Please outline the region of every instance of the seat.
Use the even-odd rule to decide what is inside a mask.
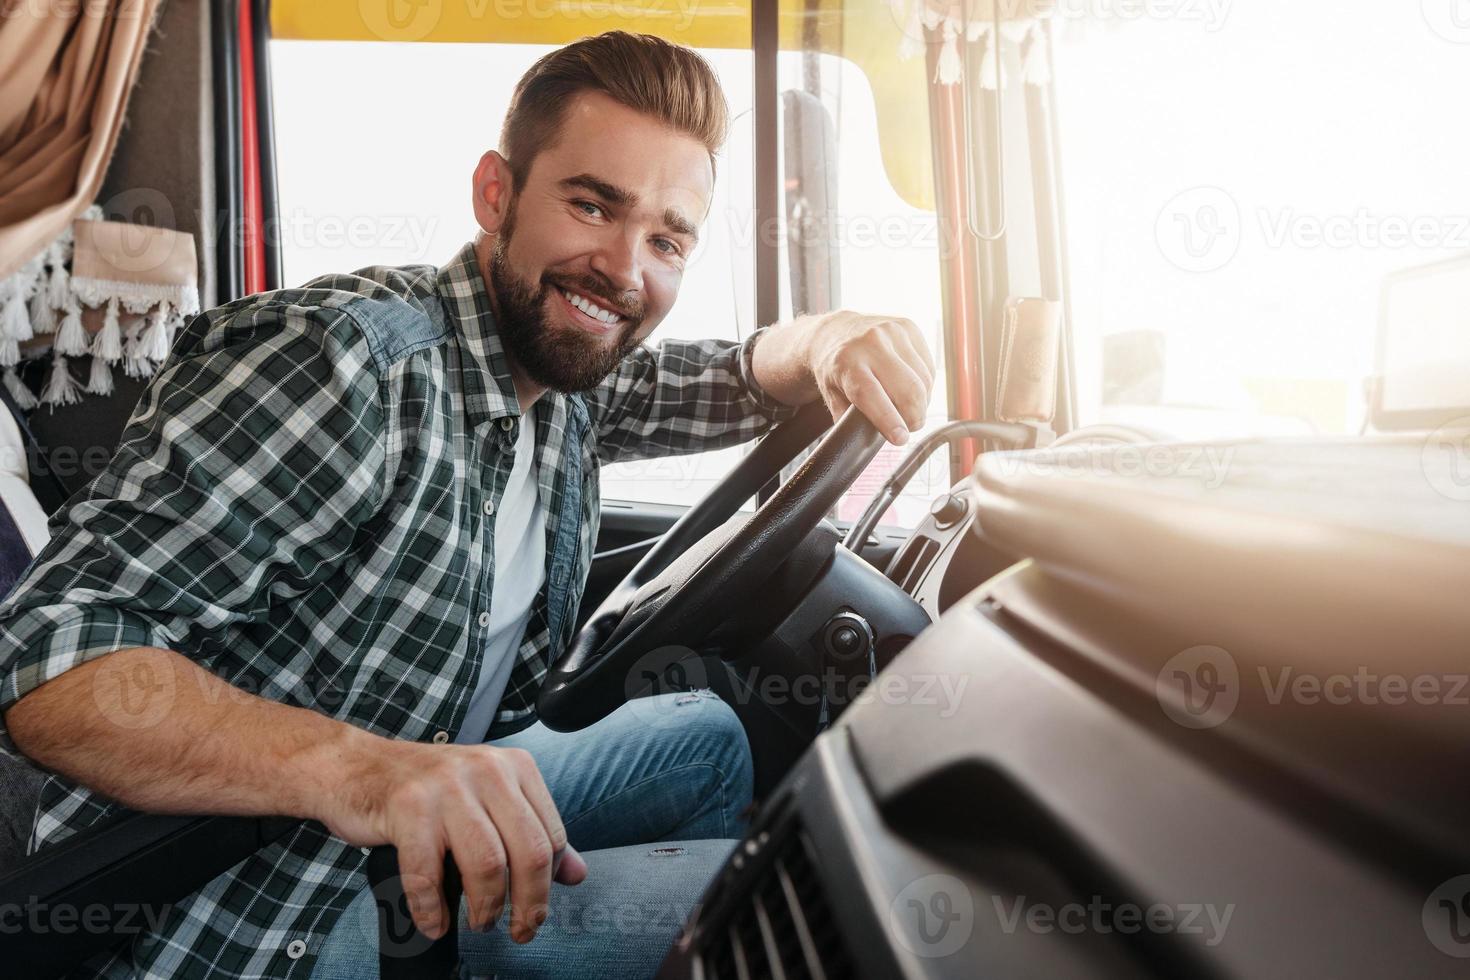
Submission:
[[[5,405],[0,411],[0,595],[6,595],[48,539],[47,517],[30,488],[26,432],[24,418],[6,393],[0,393]],[[0,755],[0,872],[14,866],[24,855],[44,774],[33,766],[9,756]]]

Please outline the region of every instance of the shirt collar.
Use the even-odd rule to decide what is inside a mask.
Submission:
[[[435,286],[461,351],[460,365],[467,416],[472,428],[502,417],[517,417],[521,414],[506,355],[472,240],[463,246],[451,261],[439,270]]]

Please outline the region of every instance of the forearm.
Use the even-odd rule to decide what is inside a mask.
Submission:
[[[770,395],[785,404],[794,406],[806,404],[817,399],[819,394],[811,366],[812,362],[811,348],[813,331],[818,318],[813,316],[803,316],[769,329],[762,333],[754,349],[751,363],[755,381]]]
[[[640,348],[629,354],[614,373],[586,397],[594,427],[600,456],[603,462],[701,452],[735,445],[758,437],[796,411],[755,384],[752,357],[766,343],[766,332],[740,343],[718,340],[689,341],[667,340],[655,348]]]
[[[117,651],[67,671],[26,695],[6,712],[5,723],[18,748],[36,762],[132,808],[150,812],[321,817],[336,776],[349,768],[348,761],[364,756],[363,743],[378,737],[313,711],[272,702],[238,689],[173,651],[142,647]]]

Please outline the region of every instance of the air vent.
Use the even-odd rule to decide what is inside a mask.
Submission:
[[[856,976],[811,858],[807,841],[792,827],[781,840],[768,843],[768,854],[755,854],[753,863],[759,866],[744,880],[732,881],[731,914],[723,929],[709,935],[708,946],[699,956],[704,980],[849,980]]]
[[[886,575],[906,592],[912,595],[940,549],[938,542],[924,534],[918,533],[910,540],[896,557],[887,571]]]

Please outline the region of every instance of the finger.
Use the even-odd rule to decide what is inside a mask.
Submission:
[[[530,942],[547,913],[554,851],[541,821],[525,798],[517,783],[501,791],[489,790],[486,802],[506,849],[510,870],[511,912],[510,937],[518,943]]]
[[[922,427],[927,410],[930,389],[912,367],[899,358],[893,356],[874,363],[872,369],[892,403],[898,410],[909,430],[916,430]]]
[[[576,885],[581,883],[587,876],[589,870],[586,860],[569,844],[562,853],[561,860],[554,877],[556,882],[566,885]]]
[[[892,343],[896,352],[920,378],[924,383],[926,392],[932,391],[935,375],[933,365],[924,352],[922,342],[917,342],[905,335],[901,335]]]
[[[407,839],[397,842],[400,878],[413,920],[419,931],[431,939],[438,939],[447,929],[447,913],[442,884],[444,846],[437,836],[421,833]]]
[[[844,394],[878,429],[893,445],[902,445],[906,443],[909,433],[902,416],[873,372],[867,368],[858,368],[850,374],[843,387]]]
[[[912,321],[906,320],[897,321],[901,326],[900,334],[921,358],[928,367],[930,378],[936,377],[938,372],[937,365],[932,352],[922,333]]]
[[[507,859],[505,849],[499,833],[478,799],[472,799],[446,820],[449,849],[453,855],[462,880],[470,928],[479,931],[494,925],[499,919],[504,907],[507,878]]]
[[[558,810],[541,774],[532,757],[528,753],[518,761],[521,788],[526,799],[540,820],[555,853],[561,853],[568,845],[568,837]]]

